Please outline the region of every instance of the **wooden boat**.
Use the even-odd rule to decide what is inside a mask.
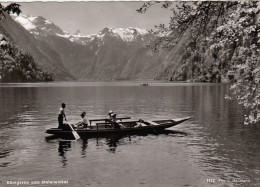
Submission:
[[[169,128],[179,124],[191,118],[190,117],[175,119],[163,120],[147,121],[143,120],[131,121],[122,121],[123,119],[129,119],[129,117],[125,118],[116,118],[120,120],[122,120],[121,121],[116,123],[112,122],[107,122],[106,120],[108,119],[96,119],[90,120],[91,125],[86,128],[74,128],[74,130],[78,133],[80,137],[89,136],[93,136],[115,134],[128,134],[149,133],[153,133],[161,131],[167,128]],[[45,133],[51,134],[62,137],[70,136],[72,134],[72,130],[70,128],[66,129],[50,128],[51,129],[46,129]],[[102,121],[93,125],[94,121],[99,122],[97,121]]]

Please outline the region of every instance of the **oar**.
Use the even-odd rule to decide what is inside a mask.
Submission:
[[[74,136],[75,140],[81,139],[80,138],[80,137],[78,133],[74,130],[72,126],[68,123],[68,126],[71,128],[73,136]]]

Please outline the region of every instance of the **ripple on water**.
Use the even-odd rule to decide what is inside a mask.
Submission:
[[[145,88],[138,85],[134,82],[128,83],[80,83],[60,83],[11,85],[1,88],[0,106],[7,106],[0,109],[0,166],[8,169],[0,172],[1,180],[5,180],[7,176],[16,179],[40,179],[45,178],[54,180],[68,178],[73,186],[152,186],[205,186],[209,185],[204,180],[210,177],[231,179],[236,178],[251,179],[256,185],[259,180],[260,166],[258,150],[260,142],[259,134],[260,128],[242,125],[242,108],[234,102],[229,102],[222,99],[228,90],[225,85],[198,84],[194,85],[180,84],[163,84],[157,83]],[[193,117],[189,121],[172,128],[165,134],[141,136],[134,136],[111,138],[96,138],[67,142],[60,139],[45,139],[44,129],[57,126],[57,113],[62,102],[67,104],[66,113],[71,124],[80,120],[79,113],[85,110],[90,118],[104,117],[110,109],[114,111],[121,116],[133,116],[133,119],[169,119],[189,116]],[[231,187],[237,184],[230,184]]]

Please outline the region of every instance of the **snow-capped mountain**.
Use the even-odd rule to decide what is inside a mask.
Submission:
[[[40,35],[44,36],[51,35],[59,34],[62,35],[66,33],[60,29],[60,28],[50,21],[40,16],[38,17],[33,16],[29,16],[21,14],[18,16],[15,14],[12,15],[12,16],[15,21],[19,23],[27,30],[32,34],[36,35]]]
[[[106,35],[110,34],[111,36],[120,37],[123,41],[130,42],[131,42],[137,39],[138,36],[144,36],[148,34],[148,31],[145,29],[135,28],[129,27],[127,28],[115,28],[117,29],[111,28],[106,28],[104,29],[96,35],[92,35],[92,37],[95,37],[102,38]]]
[[[75,32],[77,33],[72,35],[68,34],[56,34],[61,37],[68,38],[70,41],[78,43],[84,45],[88,44],[92,41],[96,39],[101,40],[106,36],[104,35],[109,35],[115,37],[121,38],[123,41],[127,42],[131,42],[135,41],[139,37],[149,34],[147,30],[146,29],[134,28],[131,27],[127,28],[115,28],[117,29],[111,28],[106,28],[96,34],[87,35],[83,35],[79,32]]]
[[[146,35],[150,33],[145,29],[129,27],[127,28],[104,28],[103,30],[96,34],[86,35],[82,35],[79,30],[74,34],[70,34],[66,31],[62,31],[60,28],[50,21],[42,17],[29,16],[21,14],[22,15],[18,16],[16,14],[11,16],[27,30],[32,34],[37,35],[47,36],[48,35],[57,35],[57,36],[69,39],[71,42],[75,42],[84,45],[88,44],[95,39],[97,39],[102,40],[106,34],[115,37],[121,38],[123,41],[127,42],[131,42],[137,40],[138,38]]]
[[[130,27],[128,28],[105,28],[96,34],[88,35],[82,35],[78,30],[74,35],[64,31],[53,23],[41,17],[25,16],[25,15],[13,17],[13,19],[18,22],[33,35],[38,40],[45,42],[58,53],[65,67],[77,78],[83,80],[101,80],[124,79],[138,79],[147,78],[152,79],[160,71],[163,57],[154,54],[144,45],[156,37],[144,29]]]

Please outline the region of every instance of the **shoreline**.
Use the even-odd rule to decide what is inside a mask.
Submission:
[[[131,81],[63,81],[43,82],[36,82],[16,83],[0,83],[0,88],[3,87],[77,87],[98,86],[134,86],[143,87],[143,86],[139,84],[147,83],[149,85],[144,87],[154,86],[199,86],[228,85],[232,83],[219,83],[199,82],[186,82],[182,81],[174,82],[170,81],[146,80],[147,81],[141,80],[133,80]]]

